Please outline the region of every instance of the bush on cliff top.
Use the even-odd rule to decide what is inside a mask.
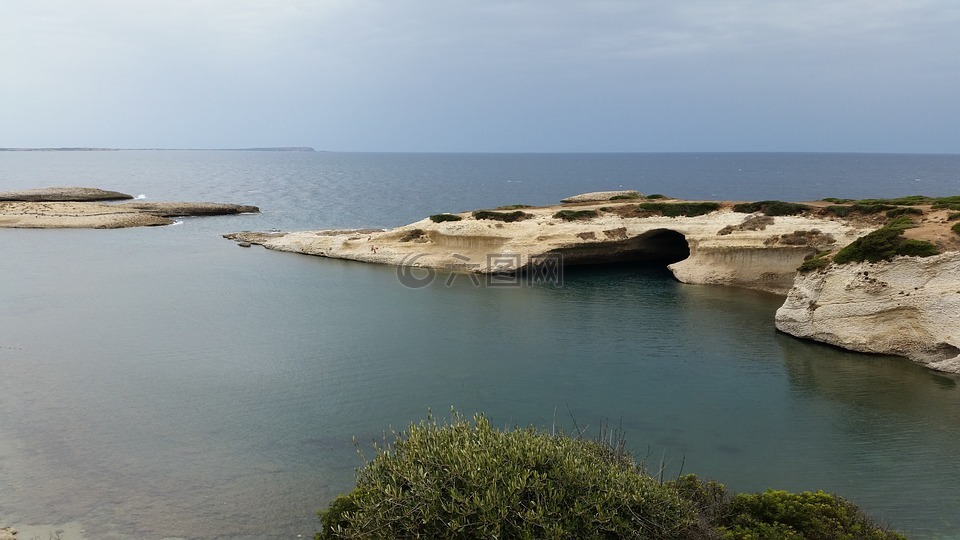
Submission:
[[[581,210],[577,211],[571,210],[562,210],[555,213],[553,217],[557,219],[561,219],[565,221],[586,220],[598,217],[599,213],[595,210]]]
[[[733,206],[734,212],[749,213],[760,212],[768,216],[784,216],[800,214],[810,210],[809,206],[804,204],[787,202],[774,200],[745,203],[740,203]]]
[[[314,539],[351,538],[376,539],[399,538],[529,538],[743,540],[762,540],[778,538],[838,540],[903,540],[902,536],[879,529],[852,503],[822,492],[797,494],[775,491],[752,495],[733,495],[716,482],[702,482],[693,474],[665,483],[648,475],[623,448],[622,437],[611,443],[602,435],[595,441],[546,433],[532,428],[496,431],[481,414],[471,420],[456,414],[451,422],[440,426],[432,416],[400,433],[394,443],[375,446],[376,456],[357,472],[357,487],[319,512],[322,528]]]
[[[860,238],[843,248],[834,256],[833,262],[837,264],[866,261],[873,262],[888,260],[900,255],[924,257],[938,254],[936,246],[929,242],[902,238],[903,231],[916,225],[907,217],[898,217],[883,227]]]
[[[951,228],[955,233],[960,234],[960,223],[955,223]]]
[[[478,220],[492,220],[506,222],[515,222],[525,220],[534,216],[519,210],[512,212],[502,212],[486,210],[477,210],[472,213],[473,217]]]
[[[461,216],[454,214],[445,213],[441,214],[436,214],[429,216],[432,221],[436,223],[457,221],[461,221],[463,219]]]
[[[720,208],[720,204],[713,202],[697,202],[675,203],[655,203],[647,202],[636,205],[637,211],[658,214],[669,217],[677,217],[682,216],[693,217],[708,214],[717,210]]]

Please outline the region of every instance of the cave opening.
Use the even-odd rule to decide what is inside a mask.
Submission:
[[[690,253],[689,245],[684,235],[676,231],[668,229],[655,229],[634,237],[615,238],[607,241],[593,242],[555,250],[550,253],[560,255],[562,266],[609,265],[621,265],[629,263],[641,263],[663,267],[683,260],[689,257]],[[614,237],[620,231],[612,231]]]

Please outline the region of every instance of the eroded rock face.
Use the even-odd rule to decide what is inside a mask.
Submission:
[[[47,202],[69,202],[122,200],[133,199],[133,195],[95,188],[79,187],[51,187],[45,188],[12,191],[0,193],[0,201]]]
[[[482,272],[511,271],[521,269],[537,258],[560,254],[565,264],[589,264],[637,261],[659,261],[669,266],[679,280],[687,283],[732,285],[785,294],[792,285],[796,270],[806,256],[820,249],[835,249],[868,232],[837,220],[792,216],[765,219],[764,227],[738,227],[756,217],[726,209],[694,217],[625,217],[616,212],[616,204],[607,202],[581,207],[596,210],[598,216],[586,220],[566,221],[553,216],[563,207],[526,208],[529,219],[510,223],[475,219],[468,213],[460,214],[461,220],[436,223],[428,219],[387,231],[305,231],[274,235],[243,233],[227,236],[235,240],[260,244],[270,249],[367,262]],[[780,238],[796,236],[798,230],[818,230],[821,234],[809,235],[810,242],[778,243]],[[417,242],[405,240],[415,230]]]
[[[798,276],[785,302],[776,315],[776,325],[779,330],[798,337],[811,339],[861,352],[900,355],[941,371],[960,373],[960,252],[951,252],[927,258],[900,257],[888,262],[833,265],[823,270]]]

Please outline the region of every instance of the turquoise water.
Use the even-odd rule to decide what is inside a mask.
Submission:
[[[186,220],[168,228],[108,231],[0,231],[0,486],[0,520],[14,524],[82,523],[89,538],[293,538],[316,530],[315,510],[352,484],[355,436],[363,447],[391,426],[401,428],[433,411],[485,412],[497,425],[596,426],[604,420],[623,427],[634,452],[656,465],[665,458],[670,475],[682,470],[718,479],[736,489],[825,489],[852,498],[878,517],[920,539],[960,535],[960,465],[954,457],[960,440],[960,379],[927,371],[902,359],[854,354],[777,334],[771,322],[781,298],[737,289],[681,285],[659,267],[631,266],[568,270],[562,287],[483,288],[460,276],[447,288],[443,278],[420,290],[402,287],[393,268],[239,248],[217,234],[289,223],[297,227],[362,225],[376,215],[387,224],[442,207],[409,194],[382,200],[357,194],[387,192],[403,182],[384,186],[338,160],[338,167],[286,162],[321,158],[219,154],[74,156],[83,179],[113,175],[108,188],[121,188],[125,176],[150,198],[218,200],[260,204],[264,215]],[[56,184],[69,170],[69,156],[8,162],[1,179],[14,174],[34,185]],[[507,196],[529,201],[538,191],[572,193],[608,186],[570,180],[558,187],[541,179],[541,190],[529,186]],[[486,188],[448,180],[458,197],[494,202]],[[566,156],[540,175],[560,178],[569,167]],[[379,155],[364,171],[390,169]],[[940,194],[951,194],[951,177],[943,176]],[[398,170],[416,168],[402,155]],[[484,169],[466,158],[459,168]],[[451,156],[443,175],[459,167]],[[693,183],[673,189],[712,189]]]

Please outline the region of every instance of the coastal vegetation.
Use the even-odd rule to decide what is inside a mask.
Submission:
[[[554,218],[566,221],[587,220],[598,217],[599,213],[595,210],[581,210],[577,211],[573,210],[560,210],[553,215]]]
[[[429,216],[430,220],[436,223],[457,221],[461,221],[463,219],[460,215],[445,213],[436,214]]]
[[[651,474],[626,451],[622,433],[604,428],[596,440],[533,429],[496,430],[481,413],[469,419],[454,412],[452,420],[442,425],[432,416],[374,447],[376,455],[357,471],[357,488],[335,500],[319,513],[321,528],[314,539],[461,538],[523,538],[747,540],[775,539],[872,540],[901,540],[905,537],[877,526],[855,504],[822,491],[797,493],[773,490],[752,494],[734,494],[719,483],[704,481],[691,474],[669,481]]]
[[[902,206],[930,205],[932,209],[947,209],[960,210],[960,196],[933,197],[922,195],[913,195],[895,198],[885,198],[863,199],[856,200],[852,199],[826,198],[821,200],[838,204],[855,203],[855,205],[879,205]]]
[[[776,200],[770,200],[766,201],[761,201],[745,203],[740,203],[733,206],[734,212],[749,213],[759,212],[768,216],[780,216],[797,215],[809,211],[811,207],[804,204],[787,202]]]
[[[528,208],[532,208],[532,205],[520,204],[515,204],[511,205],[499,206],[494,210],[516,210]]]
[[[960,235],[960,223],[956,223],[951,227],[951,231],[952,230],[959,235]]]
[[[899,255],[925,257],[939,254],[935,244],[926,241],[901,238],[906,229],[916,226],[906,215],[894,219],[884,226],[856,240],[839,251],[833,258],[833,263],[840,264],[865,261],[872,262],[887,260]]]
[[[920,209],[908,206],[898,206],[880,203],[870,204],[855,203],[850,205],[833,205],[822,208],[823,213],[840,217],[846,217],[852,214],[870,215],[885,212],[888,218],[893,218],[904,215],[921,215],[924,213]]]
[[[524,220],[533,217],[532,214],[526,213],[521,210],[517,210],[512,212],[505,212],[486,210],[478,210],[471,213],[475,220],[492,220],[504,222],[515,222]]]
[[[801,273],[805,273],[820,269],[827,267],[831,263],[830,252],[826,251],[824,252],[820,252],[807,256],[801,265],[797,270]]]
[[[642,197],[639,193],[630,193],[628,194],[623,194],[617,195],[610,197],[609,201],[628,200],[638,199]]]
[[[720,209],[721,205],[715,202],[702,202],[658,203],[646,202],[636,205],[636,209],[640,214],[655,215],[661,215],[669,217],[678,217],[682,216],[693,217],[708,214]]]

